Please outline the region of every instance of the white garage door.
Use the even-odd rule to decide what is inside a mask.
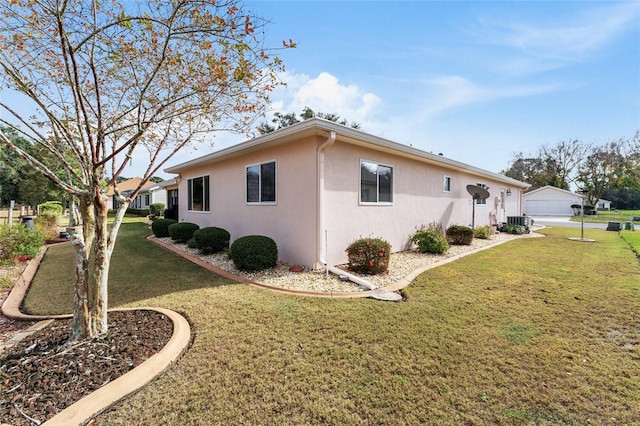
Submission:
[[[565,199],[566,200],[525,200],[525,211],[527,215],[534,216],[570,216],[574,213],[571,207],[571,202]]]

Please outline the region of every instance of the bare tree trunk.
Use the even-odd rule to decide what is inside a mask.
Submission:
[[[91,303],[93,308],[91,314],[91,336],[93,336],[107,332],[108,285],[108,281],[111,252],[109,248],[109,236],[107,222],[107,206],[99,191],[94,198],[95,230],[95,239],[93,247],[93,258],[92,273],[90,276],[89,294],[91,295]]]

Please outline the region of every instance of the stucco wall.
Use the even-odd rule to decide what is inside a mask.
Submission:
[[[230,232],[232,241],[244,235],[266,235],[275,240],[279,249],[279,258],[288,262],[312,265],[315,258],[316,244],[316,168],[315,151],[316,143],[313,138],[294,143],[263,150],[257,153],[240,156],[204,167],[183,171],[179,183],[179,220],[197,223],[200,227],[211,226],[222,227]],[[276,205],[250,205],[246,203],[245,170],[247,166],[276,160]],[[210,212],[187,212],[187,179],[205,175],[210,175]]]
[[[391,243],[393,252],[409,249],[409,239],[417,227],[435,222],[442,224],[445,228],[451,225],[470,225],[472,221],[472,198],[465,188],[469,184],[485,184],[489,186],[490,197],[485,205],[475,205],[475,226],[487,225],[502,220],[499,216],[501,205],[496,206],[496,200],[504,191],[505,216],[520,215],[519,190],[511,188],[512,196],[506,196],[506,184],[473,175],[353,145],[338,142],[326,151],[326,226],[328,235],[329,263],[338,264],[348,261],[344,250],[354,239],[371,236],[383,238]],[[393,166],[393,205],[362,205],[359,201],[359,172],[361,159]],[[443,192],[443,175],[451,176],[451,192]]]

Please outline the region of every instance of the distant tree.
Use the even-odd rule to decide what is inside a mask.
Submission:
[[[324,113],[320,112],[316,113],[309,107],[305,107],[302,112],[297,117],[295,113],[283,114],[279,112],[274,113],[274,116],[270,123],[265,121],[260,124],[257,128],[258,132],[262,135],[267,134],[280,129],[314,117],[321,118],[343,125],[349,125],[348,121],[344,119],[341,120],[339,115],[332,113]],[[349,126],[355,129],[359,129],[361,128],[360,124],[356,122],[352,122]]]
[[[564,189],[569,189],[571,184],[576,180],[578,167],[585,157],[590,146],[577,140],[562,141],[552,146],[543,145],[534,156],[524,157],[522,153],[514,154],[514,158],[509,168],[501,172],[505,175],[529,183],[534,187],[552,186]]]
[[[164,181],[164,179],[158,176],[154,176],[150,178],[149,181],[156,183],[159,183]]]
[[[610,189],[623,186],[625,181],[628,179],[627,173],[631,163],[628,156],[632,147],[630,140],[624,139],[619,139],[593,148],[580,165],[578,177],[576,182],[582,188],[587,191],[587,199],[589,204],[595,205],[600,198]]]
[[[7,205],[11,200],[18,201],[22,201],[19,197],[19,183],[24,180],[25,173],[30,167],[27,162],[13,153],[7,146],[0,144],[0,205]],[[26,150],[30,150],[30,145],[27,139],[20,137],[16,131],[10,128],[2,127],[0,130],[6,134],[7,138],[11,139],[14,143],[22,149]]]

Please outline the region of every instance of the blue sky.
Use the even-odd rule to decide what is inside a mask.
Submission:
[[[573,139],[598,144],[623,137],[632,137],[640,128],[640,2],[550,1],[521,2],[351,1],[251,1],[246,4],[255,13],[272,21],[266,30],[268,44],[277,45],[283,39],[294,39],[299,47],[280,53],[287,66],[288,87],[274,93],[272,111],[299,113],[306,106],[360,123],[364,131],[496,172],[506,169],[515,152],[535,153],[540,146]],[[243,136],[216,137],[215,150],[243,141]],[[201,148],[196,152],[184,151],[171,165],[206,153]]]

